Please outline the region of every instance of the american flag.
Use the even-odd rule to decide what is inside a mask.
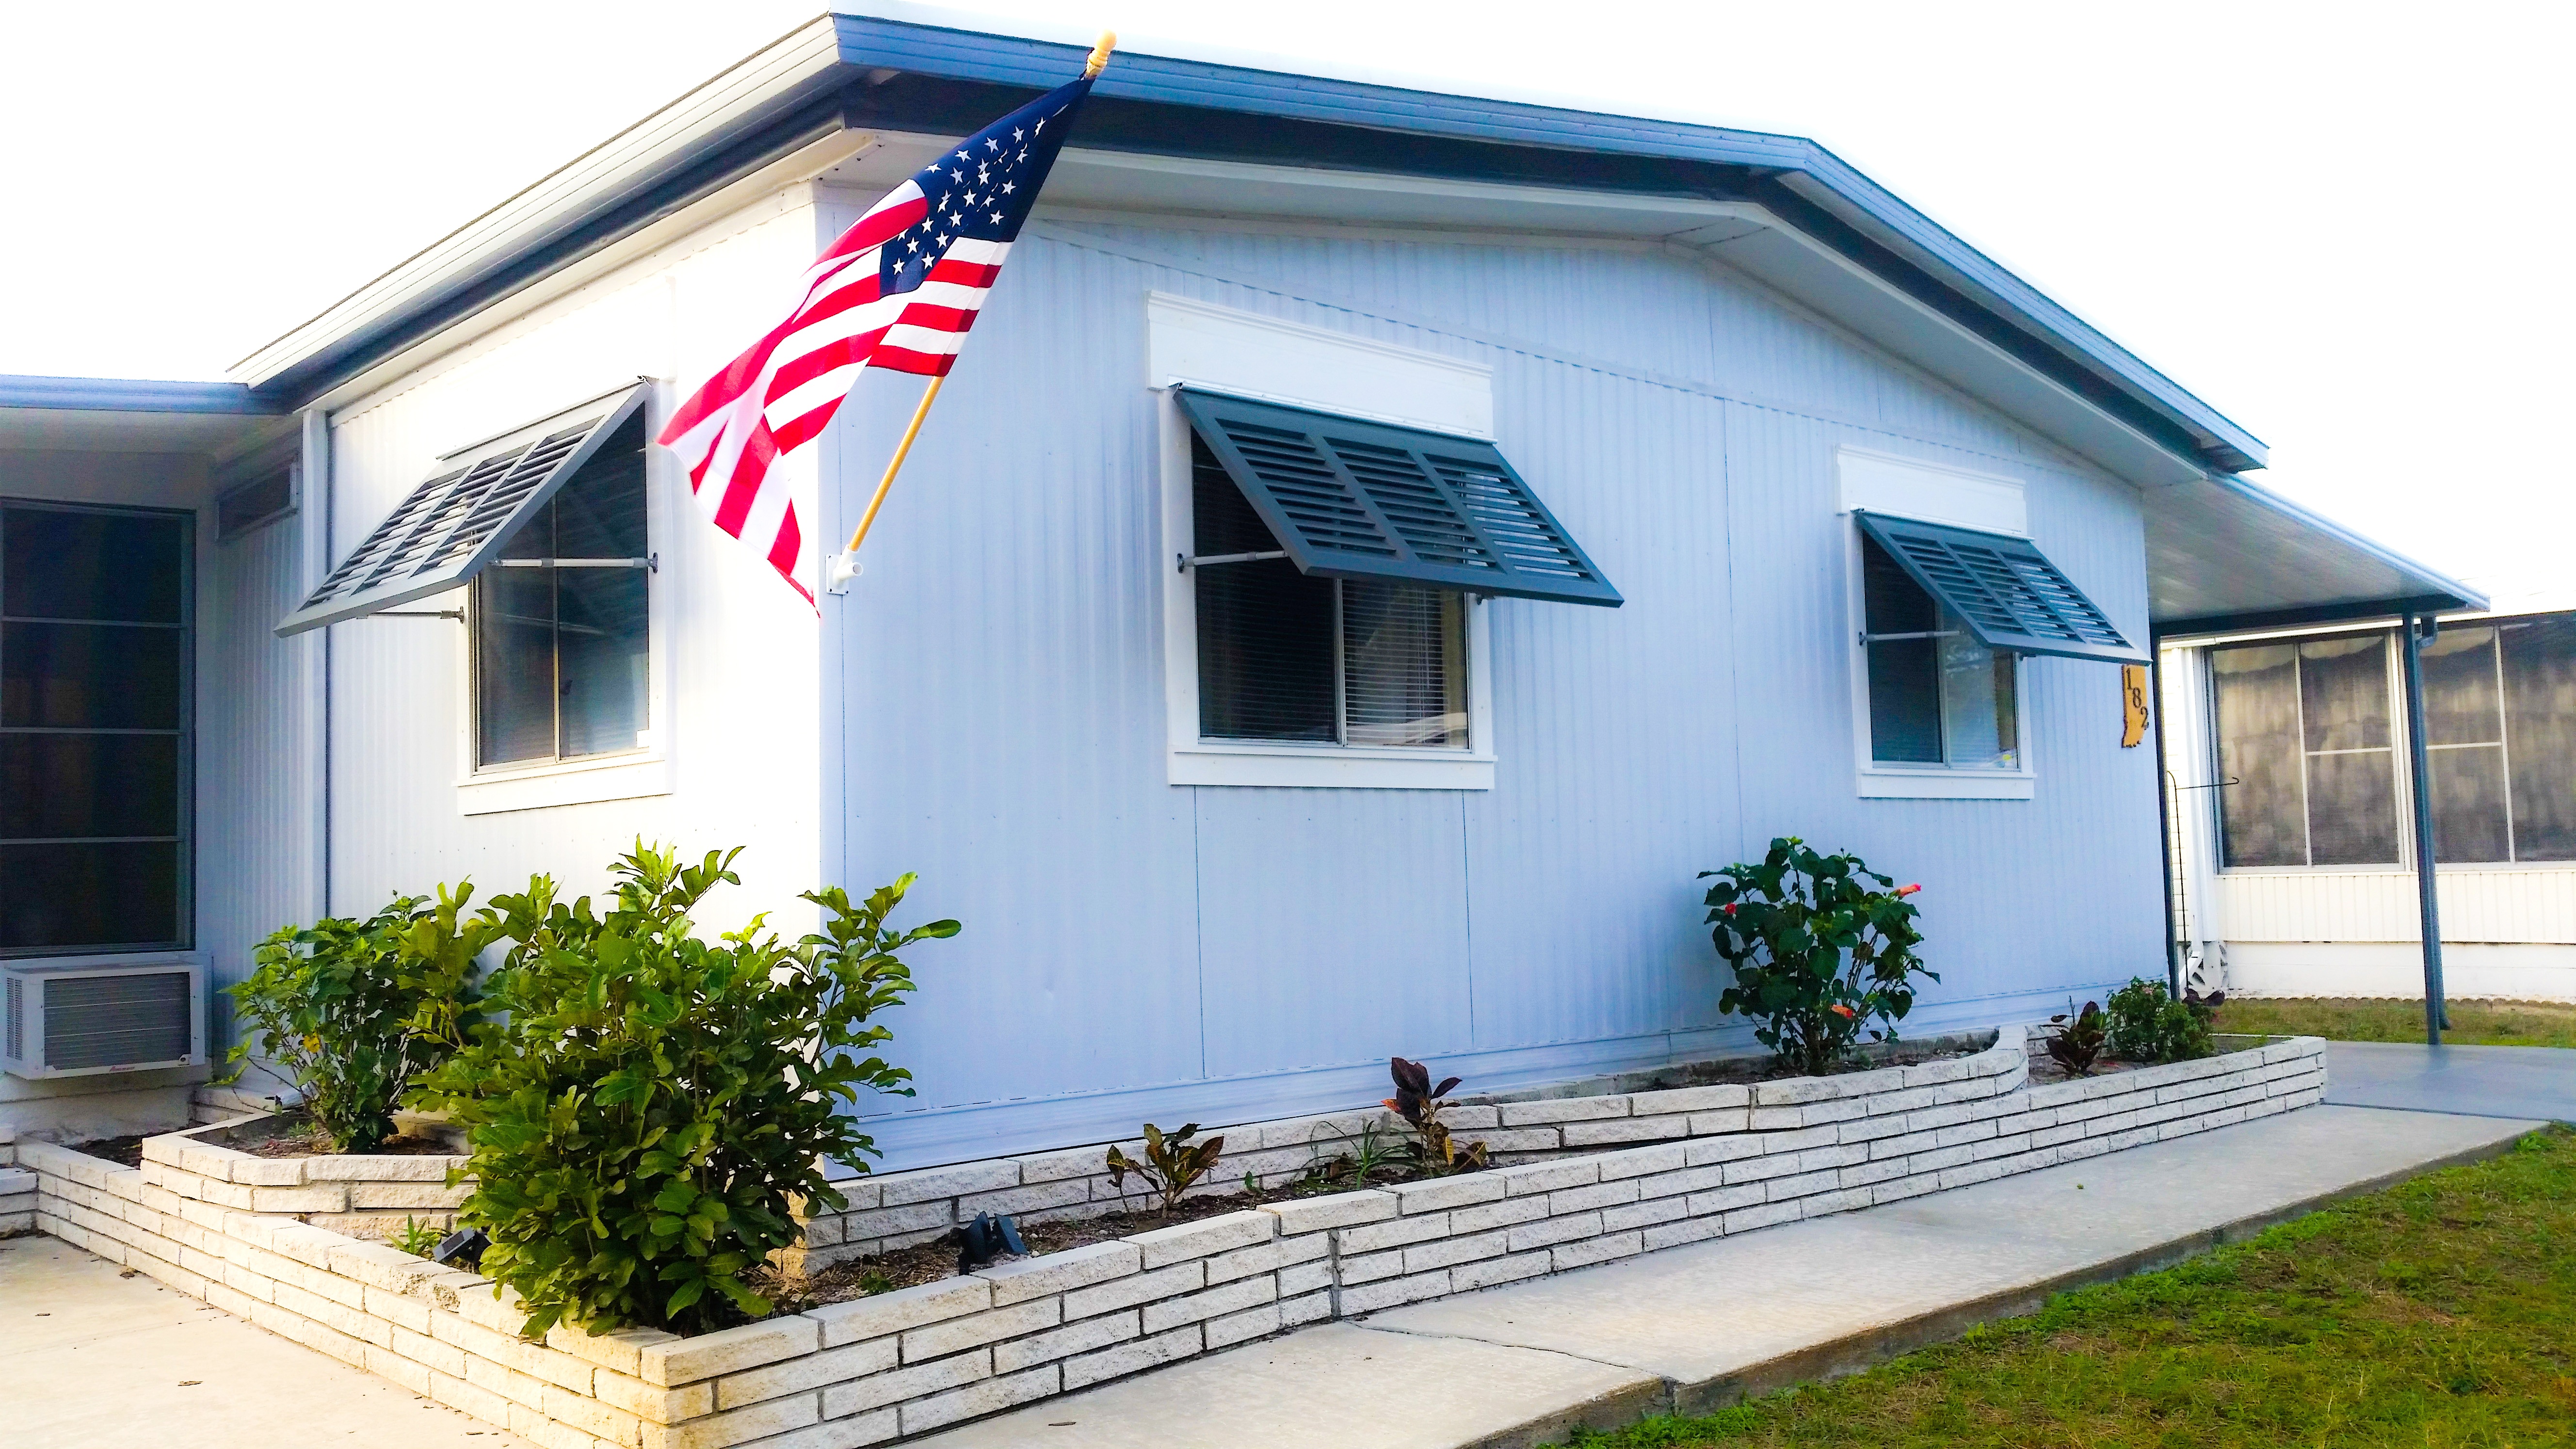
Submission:
[[[695,495],[718,528],[753,547],[810,603],[813,593],[798,576],[804,539],[787,486],[771,476],[776,460],[822,433],[863,368],[870,366],[936,377],[947,374],[1053,164],[1075,111],[1091,89],[1088,76],[1055,90],[966,139],[886,195],[834,242],[805,273],[800,301],[787,317],[683,403],[658,438],[685,462]]]

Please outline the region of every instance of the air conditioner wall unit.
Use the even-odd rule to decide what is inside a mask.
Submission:
[[[175,959],[94,965],[60,964],[0,967],[0,1070],[29,1080],[205,1065],[206,1013],[203,965],[192,961]]]

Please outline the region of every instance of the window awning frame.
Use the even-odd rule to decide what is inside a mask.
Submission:
[[[2150,662],[2149,652],[2128,640],[2098,607],[2029,539],[1855,510],[1854,517],[1865,535],[1880,545],[1912,579],[1961,620],[1983,645],[1998,651],[2142,665]]]
[[[1618,607],[1624,599],[1491,441],[1183,387],[1174,391],[1185,418],[1260,515],[1293,565],[1308,576],[1424,583],[1471,593]]]
[[[441,458],[432,476],[415,487],[274,631],[279,638],[373,614],[465,584],[495,560],[506,543],[646,403],[651,381],[639,380]]]

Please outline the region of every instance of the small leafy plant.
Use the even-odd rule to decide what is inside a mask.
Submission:
[[[2163,984],[2135,978],[2112,995],[2109,1004],[2108,1052],[2117,1059],[2146,1063],[2162,1063],[2213,1056],[2212,1023],[2225,995],[2217,992],[2206,998],[2188,990],[2183,1001],[2172,1000]]]
[[[909,969],[895,953],[922,939],[955,936],[960,926],[946,919],[900,932],[885,924],[914,881],[909,874],[854,904],[839,887],[804,895],[823,910],[823,930],[785,946],[759,918],[711,943],[699,937],[688,915],[719,884],[739,884],[731,851],[684,867],[675,850],[639,844],[611,867],[616,884],[603,914],[587,896],[566,904],[546,876],[494,902],[513,947],[489,987],[506,1020],[474,1025],[461,1049],[429,1076],[415,1101],[447,1110],[469,1133],[468,1175],[477,1183],[461,1214],[491,1236],[479,1269],[525,1298],[529,1335],[565,1321],[597,1334],[633,1324],[693,1333],[768,1314],[774,1306],[745,1279],[771,1252],[797,1241],[796,1200],[820,1215],[847,1207],[824,1170],[834,1160],[864,1169],[875,1144],[844,1111],[869,1091],[908,1094],[909,1073],[872,1054],[891,1034],[872,1020],[914,989]]]
[[[1135,1174],[1160,1198],[1160,1212],[1168,1217],[1183,1195],[1214,1167],[1222,1156],[1224,1138],[1221,1134],[1191,1146],[1190,1139],[1198,1133],[1198,1124],[1192,1122],[1167,1134],[1151,1122],[1141,1125],[1147,1155],[1142,1160],[1128,1156],[1115,1144],[1108,1151],[1105,1160],[1113,1188],[1122,1191],[1126,1175]]]
[[[1429,1175],[1440,1175],[1487,1167],[1488,1150],[1483,1142],[1459,1143],[1439,1116],[1448,1104],[1445,1097],[1462,1079],[1452,1075],[1433,1087],[1427,1068],[1421,1063],[1398,1057],[1390,1058],[1391,1074],[1398,1094],[1382,1104],[1399,1115],[1413,1129],[1412,1158]]]
[[[2054,1030],[2044,1043],[2048,1055],[2072,1075],[2089,1076],[2106,1045],[2107,1033],[2104,1014],[2098,1002],[2088,1001],[2075,1015],[2059,1014],[2050,1019]]]
[[[434,1224],[421,1223],[407,1214],[402,1228],[395,1230],[389,1240],[389,1244],[401,1252],[426,1259],[446,1234],[446,1230]]]
[[[475,978],[477,956],[500,936],[501,924],[491,910],[465,914],[474,887],[464,882],[451,891],[441,885],[435,905],[425,897],[399,896],[365,921],[334,917],[275,932],[255,949],[253,974],[229,989],[244,1024],[240,1040],[230,1049],[219,1083],[239,1080],[255,1053],[294,1080],[310,1119],[336,1152],[373,1152],[394,1130],[393,1112],[415,1076],[439,1064],[481,1014]]]
[[[1394,1135],[1373,1121],[1365,1125],[1348,1151],[1320,1157],[1311,1164],[1300,1187],[1308,1191],[1364,1187],[1391,1174],[1402,1159],[1411,1157],[1411,1144],[1397,1140]]]
[[[1721,877],[1705,896],[1716,951],[1734,968],[1734,982],[1721,994],[1720,1010],[1756,1019],[1756,1038],[1804,1074],[1830,1072],[1865,1032],[1871,1040],[1896,1040],[1894,1024],[1909,1012],[1915,996],[1913,977],[1940,980],[1915,954],[1923,936],[1914,924],[1919,910],[1908,900],[1921,886],[1895,887],[1891,877],[1874,873],[1856,855],[1818,853],[1796,837],[1774,838],[1762,863],[1738,863],[1700,877]]]

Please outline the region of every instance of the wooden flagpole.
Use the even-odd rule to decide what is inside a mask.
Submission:
[[[892,487],[896,477],[920,431],[929,410],[945,379],[945,374],[934,376],[925,390],[900,441],[845,551],[829,561],[828,592],[841,593],[859,572],[856,557]],[[1116,44],[1115,32],[1104,31],[1087,57],[1082,75],[1085,80],[1095,78],[1105,67]]]

